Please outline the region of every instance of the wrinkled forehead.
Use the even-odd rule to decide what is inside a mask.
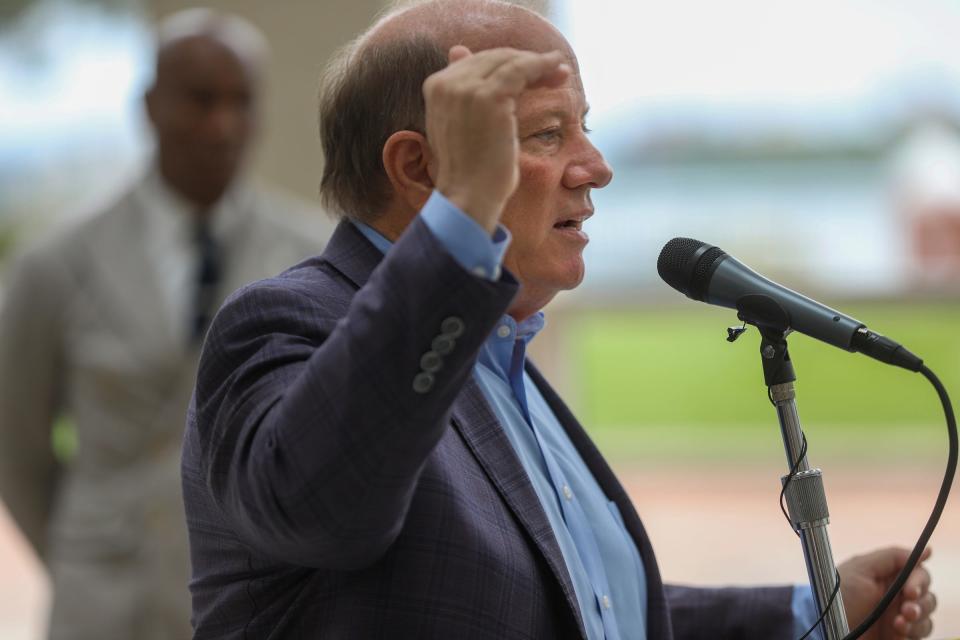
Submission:
[[[580,122],[585,119],[589,110],[589,106],[578,78],[572,77],[560,87],[542,88],[525,91],[516,102],[516,115],[521,128],[525,125],[535,125],[552,119],[564,122]]]

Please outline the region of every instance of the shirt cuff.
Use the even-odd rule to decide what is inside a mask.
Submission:
[[[810,585],[794,585],[791,606],[793,617],[793,638],[799,638],[811,628],[819,616]],[[821,630],[818,628],[808,636],[808,640],[822,640]]]
[[[500,279],[502,261],[511,239],[510,232],[500,223],[492,237],[474,220],[453,204],[438,191],[434,191],[420,212],[421,218],[428,228],[457,262],[465,269],[478,276],[491,280]]]

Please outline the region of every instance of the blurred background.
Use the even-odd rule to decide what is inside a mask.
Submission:
[[[654,265],[661,246],[673,236],[688,236],[718,245],[761,272],[890,334],[923,358],[956,396],[960,389],[960,49],[960,6],[952,0],[810,0],[801,4],[765,0],[695,1],[547,0],[531,4],[561,27],[578,53],[591,110],[588,126],[617,173],[611,186],[595,194],[597,214],[589,223],[588,277],[580,289],[558,299],[548,311],[548,329],[533,344],[535,355],[617,468],[650,530],[667,580],[711,584],[805,581],[801,550],[778,509],[779,477],[786,469],[776,417],[765,396],[754,330],[732,345],[723,339],[736,314],[688,301],[659,281]],[[152,23],[159,17],[194,4],[175,0],[1,0],[0,5],[0,266],[32,239],[104,202],[141,171],[151,146],[141,97],[152,72]],[[936,396],[923,379],[797,336],[790,339],[811,463],[823,468],[832,515],[831,534],[838,560],[883,544],[912,546],[931,509],[946,461],[946,432]],[[271,44],[263,128],[251,171],[314,201],[321,161],[315,115],[317,76],[332,52],[369,24],[386,3],[374,0],[221,1],[202,4],[244,15],[264,30]],[[42,638],[48,603],[48,586],[42,568],[6,517],[0,516],[0,638]],[[954,496],[932,541],[934,578],[940,601],[935,637],[960,636],[960,513]]]

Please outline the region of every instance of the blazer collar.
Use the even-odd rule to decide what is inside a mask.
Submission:
[[[355,285],[359,289],[366,283],[373,271],[384,257],[383,253],[376,247],[349,220],[343,219],[337,226],[321,256],[326,261]],[[416,220],[411,224],[418,224],[420,220]]]
[[[103,329],[115,335],[118,341],[130,345],[124,357],[149,362],[154,370],[178,372],[184,356],[189,352],[188,346],[179,340],[164,308],[165,297],[157,275],[143,255],[142,247],[146,237],[146,212],[133,192],[98,220],[90,232],[79,235],[74,241],[71,251],[77,251],[77,264],[83,266],[71,274],[79,292],[78,299],[95,311]]]

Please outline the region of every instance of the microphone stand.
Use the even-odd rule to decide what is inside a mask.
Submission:
[[[775,405],[783,439],[789,473],[781,478],[792,526],[800,537],[809,579],[819,614],[823,616],[822,626],[826,640],[842,640],[849,632],[842,596],[837,586],[838,579],[827,529],[829,517],[821,470],[810,467],[806,454],[807,449],[796,406],[794,384],[796,377],[787,347],[786,336],[789,331],[789,315],[775,301],[765,296],[745,296],[738,304],[738,317],[745,322],[757,326],[762,336],[760,349],[764,375],[770,399]],[[728,340],[732,342],[744,331],[740,328],[729,329]]]

